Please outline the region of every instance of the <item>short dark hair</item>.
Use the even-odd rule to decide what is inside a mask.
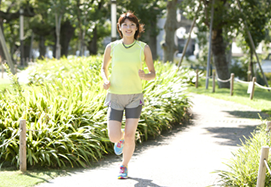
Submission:
[[[137,30],[134,36],[134,39],[138,39],[140,36],[143,31],[144,33],[144,24],[141,24],[139,23],[140,21],[134,14],[133,12],[129,11],[125,13],[124,13],[119,17],[117,25],[117,29],[119,34],[122,39],[123,37],[121,30],[120,32],[120,27],[123,22],[127,19],[135,23],[137,27]]]

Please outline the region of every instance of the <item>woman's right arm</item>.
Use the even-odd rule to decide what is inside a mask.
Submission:
[[[103,87],[105,90],[109,89],[110,85],[110,83],[108,79],[108,69],[111,59],[110,55],[111,51],[111,46],[109,43],[106,47],[104,54],[102,66],[101,71],[101,75],[103,79],[104,82]]]

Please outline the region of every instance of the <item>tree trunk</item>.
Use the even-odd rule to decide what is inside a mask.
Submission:
[[[15,54],[17,48],[15,44],[12,44],[10,47],[10,54]],[[15,58],[14,60],[14,55],[11,55],[11,59],[13,63],[14,62],[16,65],[17,63]]]
[[[10,23],[11,25],[13,20],[18,20],[20,16],[19,10],[15,11],[17,12],[11,11],[10,11],[12,7],[17,6],[17,2],[15,1],[8,1],[11,2],[7,4],[9,4],[8,7],[5,7],[6,11],[7,10],[6,12],[0,11],[0,26],[2,29],[2,30],[4,34],[3,21],[4,20],[5,20],[5,24]],[[25,3],[27,4],[24,4],[24,11],[23,15],[27,17],[31,17],[35,16],[34,10],[33,8],[29,6],[29,3]],[[5,55],[4,54],[3,48],[0,44],[0,54],[2,58],[2,59],[6,59]],[[0,0],[0,8],[1,6],[2,0]],[[10,52],[11,54],[10,56],[14,55]]]
[[[156,32],[151,29],[151,28],[155,28],[157,23],[157,20],[154,20],[149,23],[151,24],[150,29],[147,29],[146,33],[147,37],[147,41],[149,42],[147,42],[152,52],[152,56],[155,61],[157,58],[157,37],[156,39],[157,35]]]
[[[59,17],[57,13],[55,14],[56,28],[56,59],[60,59],[61,53],[60,55],[61,51],[60,38],[61,22],[62,16],[60,13]]]
[[[80,7],[82,5],[80,1],[81,0],[77,0],[76,2],[77,10],[77,18],[78,24],[79,34],[78,39],[79,37],[79,56],[83,56],[84,54],[84,31],[82,25],[83,25],[82,21],[81,17],[82,19],[81,13],[82,15],[82,11]]]
[[[84,38],[82,29],[78,29],[80,30],[79,33],[79,56],[83,56],[84,54]]]
[[[60,27],[62,28],[61,31],[61,35],[62,37],[60,38],[61,48],[61,54],[63,57],[63,55],[67,57],[68,55],[69,44],[72,37],[73,37],[75,29],[71,24],[69,21],[65,21],[65,23]]]
[[[157,41],[156,36],[151,36],[150,41],[148,45],[149,45],[152,52],[152,56],[155,61],[158,57],[157,56]]]
[[[40,36],[39,45],[39,51],[40,55],[39,53],[39,59],[43,59],[44,58],[46,53],[45,40],[44,36]]]
[[[230,78],[229,67],[229,63],[227,60],[226,49],[226,45],[223,39],[222,30],[223,29],[218,29],[214,30],[213,28],[212,37],[212,51],[214,59],[214,63],[215,65],[218,78],[222,80],[227,80]],[[222,82],[218,81],[219,88],[230,88],[230,82]]]
[[[253,52],[254,51],[250,50],[250,59],[248,67],[248,81],[252,81],[253,76],[254,78],[253,64]]]
[[[29,58],[30,62],[31,62],[35,61],[33,59],[33,44],[34,36],[34,32],[32,32],[31,36],[30,45]]]
[[[30,58],[29,53],[30,55],[30,45],[27,43],[28,44],[24,43],[24,56],[25,60],[24,58],[25,61],[24,61],[26,65],[27,65],[30,59],[28,58]]]
[[[96,55],[98,51],[97,43],[98,39],[97,32],[97,27],[95,27],[93,31],[93,37],[89,43],[88,41],[88,45],[87,47],[89,51],[90,55]]]
[[[177,7],[177,0],[167,1],[167,12],[166,21],[164,26],[165,32],[165,42],[162,47],[163,47],[164,55],[164,62],[173,62],[174,54],[176,50],[177,52],[177,47],[175,44],[175,39],[174,41],[175,33],[175,32],[177,28],[176,9]]]
[[[4,53],[3,48],[1,42],[0,44],[0,56],[2,60],[2,61],[6,59]]]
[[[2,61],[6,59],[4,53],[3,47],[1,43],[0,44],[0,54]],[[4,19],[0,18],[0,26],[2,30],[3,34],[4,34],[3,24],[3,20]]]
[[[85,29],[81,29],[81,33],[82,31],[81,36],[80,43],[80,47],[81,51],[80,49],[80,55],[83,56],[85,55]],[[96,34],[97,36],[97,32],[96,30]],[[96,43],[97,45],[97,42]]]
[[[3,25],[3,18],[0,17],[0,26],[4,34]],[[0,44],[1,48],[0,49],[0,54],[3,60],[3,53],[4,55],[3,49],[1,45],[1,42]],[[0,8],[1,6],[2,0],[0,0]]]

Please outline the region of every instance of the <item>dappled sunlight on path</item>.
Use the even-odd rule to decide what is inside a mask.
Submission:
[[[128,168],[130,178],[123,180],[117,180],[118,168],[121,161],[121,157],[112,155],[97,164],[92,168],[70,173],[70,176],[56,178],[48,183],[37,185],[40,187],[48,187],[52,186],[59,187],[79,186],[82,187],[86,186],[109,187],[128,187],[126,186],[143,187],[147,186],[154,187],[203,187],[212,185],[219,186],[219,175],[213,171],[227,169],[224,163],[232,156],[232,151],[235,151],[241,143],[240,139],[244,140],[243,136],[249,137],[251,132],[262,123],[256,115],[260,112],[246,106],[201,95],[197,95],[191,94],[192,100],[194,104],[192,109],[193,117],[189,124],[182,125],[175,128],[170,132],[165,133],[157,139],[148,141],[136,146],[136,150]]]

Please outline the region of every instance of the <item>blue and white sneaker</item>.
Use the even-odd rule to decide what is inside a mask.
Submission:
[[[128,171],[127,167],[126,167],[122,165],[121,164],[120,171],[118,177],[118,179],[127,179],[128,177]]]
[[[115,143],[114,147],[114,151],[116,155],[121,155],[123,151],[124,141],[124,139],[121,139],[119,142]],[[124,135],[124,129],[121,129],[121,130],[123,133]]]
[[[114,151],[116,155],[121,155],[123,151],[124,143],[124,139],[121,139],[119,142],[115,143],[114,147]]]

